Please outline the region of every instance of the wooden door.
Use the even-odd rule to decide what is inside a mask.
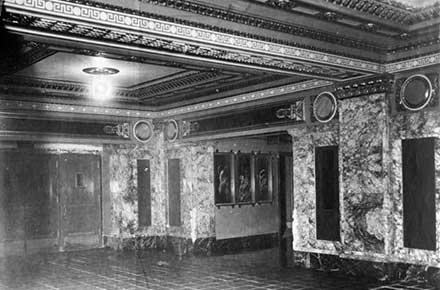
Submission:
[[[55,156],[23,150],[16,151],[4,151],[0,153],[0,256],[55,250],[58,243],[58,203],[56,191],[56,179]]]
[[[60,156],[59,175],[60,201],[60,213],[61,217],[60,230],[60,250],[68,250],[94,248],[98,247],[101,243],[101,187],[100,160],[99,156],[88,154],[63,154]]]
[[[22,167],[22,163],[19,152],[8,152],[4,151],[0,153],[0,186],[0,256],[15,254],[24,254],[25,250],[25,238],[23,197],[21,185]]]
[[[46,251],[56,251],[58,244],[58,198],[56,190],[56,180],[57,176],[56,165],[56,156],[48,154],[32,152],[21,152],[22,165],[20,181],[22,189],[24,212],[24,224],[26,253]]]

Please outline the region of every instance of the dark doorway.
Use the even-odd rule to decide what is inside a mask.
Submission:
[[[280,265],[283,267],[288,267],[289,261],[293,261],[293,255],[292,244],[293,240],[291,223],[292,225],[293,196],[293,160],[291,153],[280,153],[279,164],[279,196],[280,218],[279,241],[279,245]]]

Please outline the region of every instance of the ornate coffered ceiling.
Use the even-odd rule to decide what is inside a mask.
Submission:
[[[221,1],[199,0],[88,1],[82,0],[5,0],[2,18],[5,30],[13,41],[9,45],[16,47],[19,53],[5,57],[0,62],[0,94],[5,100],[0,107],[19,105],[28,108],[45,110],[45,103],[60,104],[60,112],[71,111],[79,114],[94,112],[80,105],[88,105],[105,115],[105,110],[91,100],[87,76],[81,72],[98,55],[104,57],[111,67],[115,67],[121,72],[111,77],[115,97],[112,102],[105,105],[109,114],[121,116],[130,115],[165,117],[256,101],[274,102],[277,96],[382,74],[438,64],[440,39],[436,24],[439,19],[438,3],[434,1],[421,5],[375,0],[251,0]]]

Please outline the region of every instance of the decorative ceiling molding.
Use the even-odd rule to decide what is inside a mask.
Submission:
[[[328,86],[333,84],[333,82],[324,80],[309,80],[311,81],[306,81],[289,85],[248,93],[226,98],[214,101],[206,102],[174,109],[162,111],[157,114],[161,117],[166,117],[189,113],[201,111],[211,109],[234,105],[247,102],[265,99],[273,97],[290,93],[294,93],[322,87]]]
[[[100,24],[106,27],[113,27],[125,30],[125,32],[112,31],[118,35],[114,36],[105,33],[100,35],[118,40],[129,38],[134,41],[142,39],[146,34],[161,36],[175,41],[165,40],[159,46],[169,45],[172,51],[178,45],[177,38],[181,41],[179,51],[186,53],[191,53],[201,56],[218,58],[229,61],[234,60],[248,64],[269,65],[285,70],[296,70],[297,65],[296,61],[318,63],[353,70],[358,70],[372,73],[379,72],[379,67],[377,63],[306,49],[234,35],[163,21],[136,15],[57,0],[50,1],[28,0],[5,0],[6,11],[12,13],[37,16],[41,18],[40,23],[32,23],[43,28],[49,28],[54,31],[59,31],[73,33],[72,27],[66,27],[66,23],[57,22],[53,17],[65,21],[69,20],[76,23],[76,29],[80,21],[84,27],[91,26],[98,32]],[[146,39],[147,44],[158,39]],[[227,48],[226,53],[220,49],[220,47]],[[127,35],[126,31],[130,31],[132,35]],[[83,30],[78,34],[84,34]]]
[[[393,80],[392,75],[384,74],[386,75],[376,76],[372,78],[355,81],[348,83],[342,83],[337,86],[335,90],[335,95],[340,99],[358,97],[363,95],[367,95],[387,92],[391,87],[394,81]]]
[[[23,101],[4,100],[0,100],[0,110],[31,110],[35,111],[56,112],[63,113],[97,115],[113,116],[131,118],[152,118],[156,117],[156,113],[148,111],[121,109],[110,108],[101,106],[73,105],[50,103]]]
[[[51,112],[69,113],[87,115],[93,114],[110,116],[114,116],[132,118],[161,118],[196,112],[234,105],[249,102],[272,98],[280,95],[284,95],[290,93],[295,93],[312,89],[328,86],[333,84],[333,82],[324,80],[311,80],[264,90],[257,91],[217,100],[182,107],[175,109],[166,110],[159,112],[123,109],[107,108],[102,106],[74,105],[37,102],[26,101],[0,100],[0,110],[27,110]]]
[[[21,56],[18,60],[15,58],[8,58],[0,63],[0,73],[3,75],[16,72],[30,65],[55,53],[56,52],[47,48],[47,45],[39,43],[31,42],[27,42],[22,49],[26,51]]]
[[[223,9],[216,7],[185,0],[145,0],[142,2],[147,2],[151,4],[172,8],[204,16],[207,16],[228,21],[270,30],[332,43],[337,44],[345,43],[344,45],[355,48],[364,49],[377,52],[382,52],[387,48],[381,43],[373,43],[363,40],[363,41],[322,30],[311,29],[305,26],[285,23],[277,21],[273,19],[266,19],[257,17],[234,11]],[[137,11],[128,9],[123,10],[131,14],[136,14],[161,20],[212,30],[213,26],[191,21],[178,19],[171,17]],[[84,0],[67,0],[65,1],[100,7],[105,9],[116,10],[121,10],[121,7],[111,5],[100,2]],[[263,36],[254,35],[244,32],[225,29],[218,27],[217,31],[259,39]]]
[[[420,57],[392,63],[386,64],[383,67],[383,71],[389,73],[401,72],[403,71],[415,69],[432,65],[440,64],[440,53],[434,53],[436,54],[432,54]]]
[[[385,0],[353,0],[349,1],[333,0],[325,0],[325,2],[333,4],[336,7],[342,7],[364,13],[372,16],[381,18],[398,24],[407,25],[411,25],[422,22],[431,20],[438,17],[440,10],[440,6],[437,2],[430,5],[419,7],[413,7],[408,0],[405,4],[401,1]],[[300,0],[266,0],[264,1],[267,5],[288,10],[292,10],[292,5],[287,5],[293,2],[300,6],[300,2],[309,3],[311,1]],[[320,6],[316,2],[315,6]],[[278,4],[283,2],[283,5]]]

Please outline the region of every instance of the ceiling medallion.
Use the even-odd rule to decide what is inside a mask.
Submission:
[[[114,68],[106,67],[87,67],[89,68],[84,68],[82,71],[85,73],[93,75],[105,76],[109,75],[113,75],[119,73],[119,70]]]

